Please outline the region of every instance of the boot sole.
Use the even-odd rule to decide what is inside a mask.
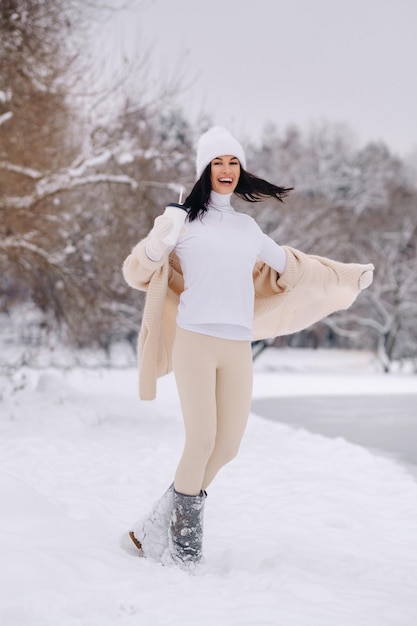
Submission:
[[[128,533],[131,540],[138,550],[140,551],[141,555],[143,555],[142,545],[140,541],[136,538],[133,532],[134,531],[131,531]]]

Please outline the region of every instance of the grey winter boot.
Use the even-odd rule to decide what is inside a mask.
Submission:
[[[168,546],[168,535],[169,527],[173,505],[173,497],[174,487],[173,483],[159,500],[155,502],[150,513],[146,516],[134,524],[132,529],[129,533],[130,538],[143,555],[153,560],[160,561],[163,554]]]
[[[194,496],[178,493],[174,488],[173,497],[173,506],[169,529],[169,550],[170,556],[175,563],[181,566],[199,562],[202,558],[203,522],[203,517],[205,500],[207,495],[205,491],[201,491],[199,496]]]

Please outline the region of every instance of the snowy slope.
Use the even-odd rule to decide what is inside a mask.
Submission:
[[[189,626],[414,626],[417,622],[417,482],[400,465],[340,439],[332,440],[252,416],[238,459],[224,469],[210,489],[206,509],[205,546],[206,562],[194,576],[141,559],[120,547],[120,537],[165,488],[172,477],[182,444],[182,426],[173,378],[169,376],[160,381],[157,401],[145,404],[137,399],[135,370],[26,371],[26,388],[13,394],[4,393],[0,422],[0,624],[10,626],[102,626],[121,624],[140,626],[184,625]],[[300,364],[289,372],[273,372],[273,359],[256,367],[255,394],[277,395],[277,389],[318,388],[329,388],[329,370],[317,368],[317,354],[313,374],[306,359]],[[335,382],[361,386],[366,378],[376,394],[387,388],[387,378],[376,373],[366,364],[333,370]],[[416,387],[414,377],[390,377],[391,390]]]

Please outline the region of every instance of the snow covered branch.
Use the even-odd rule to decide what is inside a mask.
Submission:
[[[333,317],[327,317],[321,321],[326,325],[338,336],[347,338],[352,339],[356,339],[358,336],[358,330],[349,330],[341,327]]]
[[[4,161],[0,161],[0,170],[11,171],[9,172],[17,173],[35,180],[41,179],[43,175],[40,171],[29,167],[21,166],[8,162]]]
[[[13,113],[10,111],[0,115],[0,126],[5,123],[10,119],[13,117]]]
[[[61,267],[62,261],[62,255],[57,256],[49,253],[42,248],[22,238],[8,237],[0,242],[0,250],[10,248],[17,248],[24,249],[33,253],[40,257],[50,265]]]
[[[71,176],[75,178],[83,176],[85,172],[88,168],[91,168],[105,165],[110,159],[113,156],[111,150],[105,150],[99,154],[85,159],[78,164],[76,162],[69,168],[69,172]]]
[[[168,182],[146,181],[137,181],[128,175],[98,174],[93,174],[82,177],[73,177],[74,170],[51,177],[41,178],[37,184],[33,193],[19,197],[18,196],[4,197],[0,199],[0,209],[14,209],[21,210],[28,209],[33,206],[39,201],[63,191],[66,191],[87,185],[100,184],[117,184],[128,185],[133,189],[140,187],[149,187],[165,189],[170,189],[178,194],[181,187],[178,183]],[[37,178],[37,171],[29,168],[20,168],[16,167],[17,168],[7,167],[2,168],[24,174],[33,178]],[[0,163],[0,168],[4,164]]]
[[[39,201],[56,194],[56,193],[73,189],[86,185],[106,183],[107,184],[118,184],[129,185],[133,189],[138,188],[138,184],[132,177],[125,175],[99,174],[94,174],[80,178],[73,178],[70,173],[65,172],[49,178],[43,178],[37,183],[33,193],[19,197],[5,197],[0,200],[0,209],[27,209],[33,206]]]

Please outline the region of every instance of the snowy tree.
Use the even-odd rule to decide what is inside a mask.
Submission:
[[[59,221],[57,205],[46,200],[51,199],[59,186],[57,173],[76,153],[77,147],[69,130],[72,121],[70,109],[66,100],[63,77],[71,60],[71,51],[64,44],[72,27],[62,1],[49,2],[22,0],[11,0],[0,4],[0,121],[0,184],[2,192],[0,197],[1,229],[0,261],[2,272],[2,308],[7,308],[11,291],[13,300],[31,293],[41,298],[45,296],[42,284],[46,268],[59,266],[56,253],[64,254],[65,246],[57,246],[56,225]]]
[[[13,0],[0,4],[0,217],[0,310],[9,311],[14,304],[31,300],[54,328],[56,320],[61,330],[80,346],[94,342],[106,345],[119,335],[126,336],[139,323],[135,298],[123,283],[120,268],[129,248],[150,226],[156,214],[167,200],[177,199],[178,177],[186,162],[185,153],[189,152],[190,130],[177,113],[160,116],[157,106],[145,106],[138,100],[126,98],[124,106],[104,117],[99,118],[91,99],[84,103],[75,89],[81,84],[80,69],[82,62],[76,43],[85,17],[83,3],[67,3],[62,0]],[[115,95],[112,84],[97,96],[100,102]]]
[[[416,261],[417,231],[416,215],[417,193],[414,177],[410,176],[406,164],[395,158],[384,144],[369,144],[359,149],[345,127],[322,125],[303,135],[297,128],[290,128],[280,134],[274,126],[267,127],[262,146],[252,149],[251,160],[266,178],[285,185],[293,185],[295,189],[283,205],[268,203],[254,208],[253,213],[271,236],[280,243],[288,243],[305,251],[332,257],[347,262],[373,262],[376,268],[374,285],[360,296],[352,309],[332,317],[296,336],[279,340],[294,345],[337,345],[345,347],[364,347],[377,350],[383,367],[388,371],[396,359],[415,358],[417,343],[415,330],[417,269]]]
[[[383,211],[379,211],[373,222],[369,220],[362,244],[369,249],[377,268],[377,280],[367,295],[370,306],[365,324],[376,339],[378,354],[385,370],[389,371],[396,360],[414,359],[416,366],[417,344],[417,331],[415,321],[417,313],[417,190],[399,186],[391,191],[387,207]]]
[[[121,268],[124,259],[133,247],[150,229],[156,216],[161,213],[168,202],[177,201],[180,186],[188,187],[193,180],[194,169],[191,145],[193,138],[192,130],[178,113],[160,115],[156,112],[141,109],[130,101],[113,121],[95,133],[95,149],[103,149],[106,145],[112,153],[112,167],[137,183],[135,187],[123,185],[90,186],[90,201],[80,197],[80,211],[82,218],[90,223],[88,244],[86,248],[92,275],[101,282],[94,285],[94,292],[101,297],[101,303],[95,298],[89,305],[89,313],[95,320],[93,326],[97,334],[96,339],[103,345],[110,345],[114,340],[128,337],[135,340],[140,320],[140,311],[143,304],[143,295],[130,289],[122,279]],[[91,321],[78,320],[78,329],[84,326],[86,335],[91,341],[92,333]]]

